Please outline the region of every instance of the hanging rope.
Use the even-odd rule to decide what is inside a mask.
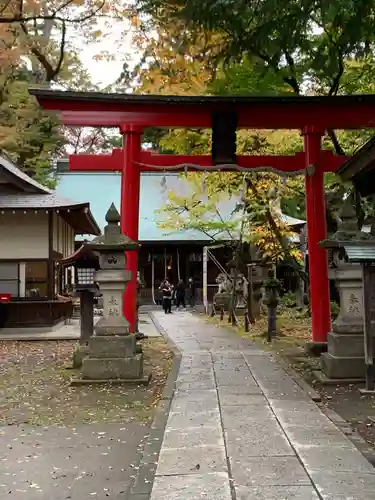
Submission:
[[[137,162],[132,162],[139,166],[164,172],[184,169],[185,173],[189,170],[206,171],[208,169],[213,171],[233,171],[250,173],[253,172],[265,172],[269,171],[282,176],[293,177],[299,175],[313,175],[315,168],[313,164],[303,169],[295,171],[285,171],[276,169],[271,166],[263,166],[252,168],[242,167],[236,164],[228,164],[216,165],[212,167],[204,167],[194,164],[181,164],[173,166],[158,166]]]

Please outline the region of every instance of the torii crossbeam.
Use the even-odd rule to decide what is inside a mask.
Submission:
[[[324,250],[319,247],[319,241],[326,239],[326,222],[324,192],[324,172],[334,171],[342,164],[343,160],[321,150],[321,137],[330,129],[375,128],[375,95],[361,95],[330,97],[303,97],[299,96],[267,97],[208,97],[164,96],[67,92],[37,89],[31,91],[45,109],[60,111],[61,120],[68,126],[118,127],[124,138],[124,147],[105,159],[107,165],[103,169],[103,158],[90,158],[91,170],[119,170],[122,174],[121,205],[121,223],[123,232],[134,240],[138,239],[140,172],[158,167],[171,167],[185,163],[200,165],[215,169],[215,162],[208,157],[171,157],[164,155],[152,155],[141,151],[141,136],[144,129],[152,127],[180,127],[213,128],[220,135],[226,127],[224,114],[236,128],[275,129],[299,129],[304,137],[304,153],[289,157],[238,157],[235,162],[225,162],[228,170],[233,169],[233,163],[243,168],[272,167],[278,171],[305,171],[307,225],[308,230],[310,289],[312,320],[312,341],[318,344],[325,343],[330,326],[330,306],[327,257]],[[124,312],[134,331],[136,308],[136,273],[138,266],[138,255],[134,252],[128,254],[128,269],[132,271],[133,278],[126,292]],[[82,162],[80,170],[88,169],[88,163],[83,157],[71,160],[72,169],[78,170],[77,161]],[[221,119],[218,127],[216,121],[219,114]]]

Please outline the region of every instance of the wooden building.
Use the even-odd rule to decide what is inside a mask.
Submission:
[[[181,196],[188,193],[192,186],[178,173],[141,173],[139,239],[140,245],[139,268],[145,287],[141,292],[145,303],[154,303],[156,291],[166,275],[174,285],[180,277],[186,282],[191,276],[195,281],[198,301],[202,301],[203,291],[203,248],[215,244],[215,239],[196,230],[176,231],[167,230],[159,227],[163,216],[161,210],[168,201],[168,195],[171,191]],[[57,170],[58,176],[57,193],[63,197],[68,195],[78,200],[89,200],[93,213],[101,228],[105,225],[104,216],[109,205],[113,202],[119,209],[121,178],[120,174],[112,172],[79,172],[69,171],[67,161],[58,162]],[[213,261],[209,259],[207,267],[207,297],[209,302],[217,290],[216,277],[221,272]],[[221,217],[228,221],[232,216],[238,200],[232,199],[223,201],[218,208]],[[231,249],[227,245],[216,248],[213,252],[220,264],[224,266],[232,257]],[[288,223],[299,227],[305,224],[302,220],[285,217]],[[221,234],[219,240],[228,243],[233,240],[229,234]]]
[[[152,304],[155,299],[155,292],[166,275],[175,284],[180,277],[186,282],[190,277],[194,278],[196,284],[198,301],[202,299],[203,276],[203,247],[215,243],[213,239],[198,231],[171,231],[161,228],[159,224],[162,216],[160,212],[167,202],[169,191],[181,194],[191,187],[178,173],[146,173],[141,176],[139,236],[140,247],[139,264],[140,271],[145,287],[141,292],[144,302]],[[102,229],[105,224],[104,218],[108,206],[113,202],[119,210],[120,202],[120,175],[116,173],[78,173],[69,171],[67,162],[58,162],[58,182],[56,190],[61,197],[70,196],[78,200],[89,199],[92,212]],[[208,266],[208,273],[209,295],[215,294],[217,288],[215,280],[219,271],[211,261]],[[237,201],[233,200],[224,204],[220,209],[223,217],[230,217]],[[215,251],[220,262],[226,262],[230,253],[226,247]],[[230,240],[229,235],[224,235],[223,240]],[[76,246],[80,245],[82,239],[76,241]]]
[[[9,158],[1,154],[0,162],[0,294],[11,294],[11,302],[7,307],[6,319],[3,313],[0,326],[5,328],[50,326],[56,324],[66,316],[69,304],[56,300],[56,296],[72,283],[74,278],[71,270],[61,271],[57,264],[60,259],[69,255],[74,251],[74,243],[77,234],[100,234],[100,230],[90,211],[89,203],[85,202],[76,203],[68,199],[61,198],[53,191],[46,188],[21,171]]]

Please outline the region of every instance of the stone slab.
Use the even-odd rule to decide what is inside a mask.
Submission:
[[[253,377],[249,371],[243,372],[237,372],[229,370],[215,372],[216,382],[218,387],[223,386],[246,386],[257,385]]]
[[[224,428],[231,426],[233,426],[233,422],[236,422],[236,426],[242,426],[245,424],[251,426],[254,420],[261,421],[268,420],[276,422],[274,415],[271,409],[268,405],[258,404],[251,406],[221,406],[221,411]]]
[[[174,402],[179,401],[201,401],[212,400],[217,402],[217,393],[216,389],[212,389],[204,390],[201,389],[197,390],[192,389],[188,390],[176,390],[174,396]]]
[[[148,336],[149,337],[160,337],[161,335],[157,328],[155,326],[149,314],[145,313],[140,313],[139,315],[138,328],[140,332]]]
[[[301,421],[301,425],[288,425],[284,426],[284,430],[292,444],[298,451],[301,447],[324,446],[345,448],[352,449],[353,445],[339,429],[332,425],[328,426],[328,425],[312,427],[306,426],[305,427]]]
[[[301,460],[308,471],[324,471],[339,472],[362,473],[375,473],[375,471],[373,467],[353,445],[350,450],[348,447],[337,447],[333,448],[329,446],[321,446],[317,447],[301,447],[298,451]]]
[[[360,378],[339,378],[341,379],[327,377],[323,372],[319,370],[314,370],[313,374],[315,378],[320,384],[325,385],[336,385],[336,386],[340,385],[361,384],[365,381],[365,377],[364,376]]]
[[[163,448],[181,448],[183,447],[188,448],[192,446],[221,446],[223,443],[223,436],[221,426],[215,426],[213,427],[204,425],[206,426],[194,427],[189,427],[185,429],[167,429],[164,436],[163,444]]]
[[[341,378],[364,379],[365,375],[365,365],[363,357],[340,357],[334,356],[328,352],[322,354],[321,359],[322,370],[325,375],[329,378],[336,379],[334,378],[340,379]]]
[[[314,471],[310,473],[312,481],[324,500],[372,500],[375,496],[375,474],[349,473],[345,472],[345,473],[326,471],[318,472]]]
[[[311,482],[306,472],[300,463],[297,457],[270,457],[259,457],[249,458],[241,465],[236,466],[232,472],[234,480],[234,485],[246,486],[250,487],[255,486],[293,486],[306,485],[311,486]]]
[[[266,382],[262,380],[256,379],[265,396],[269,399],[279,400],[302,401],[310,401],[309,396],[295,383],[291,380],[287,381],[288,380],[283,381],[283,380],[271,382]]]
[[[244,359],[239,358],[237,359],[222,359],[224,360],[214,362],[213,364],[215,371],[222,370],[228,370],[247,369],[248,371],[248,367]]]
[[[268,406],[268,401],[263,395],[259,394],[231,394],[233,393],[227,394],[223,393],[221,389],[219,391],[219,399],[221,407],[228,406],[240,406],[244,407],[257,405],[264,406]]]
[[[176,389],[179,391],[186,391],[199,390],[201,391],[206,390],[210,390],[215,389],[215,383],[213,379],[211,380],[204,380],[193,382],[182,382],[176,381]]]
[[[156,474],[158,476],[168,475],[201,474],[212,472],[227,472],[227,466],[224,446],[197,446],[193,447],[186,447],[170,449],[162,447],[159,458]]]
[[[127,320],[122,316],[116,316],[107,318],[102,316],[96,324],[94,328],[95,333],[100,336],[125,335],[129,335],[129,324]]]
[[[303,401],[292,401],[292,402],[276,399],[269,398],[268,400],[270,405],[275,413],[277,414],[280,412],[287,412],[299,414],[308,412],[309,413],[313,413],[323,415],[323,414],[318,405],[313,402],[309,400]]]
[[[203,475],[202,474],[156,477],[150,500],[200,500],[204,499],[211,500],[232,500],[227,473],[212,473]]]
[[[149,373],[140,378],[124,379],[97,379],[93,380],[89,379],[75,378],[71,379],[69,386],[89,385],[98,384],[104,384],[119,385],[123,384],[125,385],[129,384],[134,385],[149,385],[152,378],[152,373]]]
[[[218,391],[219,395],[224,395],[228,394],[237,395],[259,395],[263,394],[261,389],[258,385],[238,386],[227,386],[221,385],[223,386],[218,387]]]
[[[96,336],[91,338],[88,342],[89,356],[95,358],[121,358],[132,357],[135,353],[136,343],[136,339],[134,335],[130,335],[126,336]]]
[[[172,401],[171,407],[171,412],[178,413],[204,412],[214,411],[218,409],[218,403],[217,399],[210,398],[206,400],[198,401],[193,401],[189,399],[183,398],[177,398]]]
[[[213,385],[214,385],[214,379],[213,372],[209,372],[201,373],[203,372],[195,373],[182,373],[180,372],[176,381],[176,387],[178,387],[178,385],[182,383],[209,382]]]
[[[207,426],[220,427],[221,424],[219,410],[215,410],[211,411],[184,413],[170,413],[167,424],[167,429],[185,429],[189,427],[198,427]]]
[[[193,367],[189,366],[183,365],[179,371],[179,375],[203,375],[203,376],[208,374],[213,376],[214,373],[212,367],[210,366],[198,368]]]
[[[360,357],[364,359],[364,336],[363,331],[361,334],[353,335],[341,334],[333,332],[329,332],[328,335],[328,352],[334,356],[341,357]]]
[[[276,456],[295,456],[295,453],[281,429],[271,426],[266,423],[262,430],[257,432],[250,428],[248,432],[229,430],[225,433],[227,451],[231,464],[232,471],[245,463],[249,457]]]
[[[320,500],[316,492],[312,486],[266,486],[262,487],[254,486],[252,487],[236,487],[236,500]]]
[[[83,359],[82,366],[82,378],[92,380],[126,379],[138,379],[142,378],[143,372],[143,354],[139,354],[128,358],[95,358],[87,357]]]

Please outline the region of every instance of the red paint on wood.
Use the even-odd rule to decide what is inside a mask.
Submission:
[[[184,164],[192,164],[204,167],[215,172],[216,168],[212,163],[211,157],[207,155],[170,155],[156,154],[148,152],[141,152],[139,155],[139,168],[141,172],[156,172],[160,170],[151,167],[171,167]],[[114,149],[111,154],[94,155],[86,154],[71,155],[69,158],[69,168],[73,171],[116,171],[121,172],[123,167],[123,151],[120,149]],[[305,153],[297,153],[296,155],[284,156],[269,155],[261,156],[240,156],[236,159],[238,165],[245,168],[271,167],[279,171],[291,172],[304,169],[306,164],[305,157]],[[350,157],[336,156],[328,151],[320,151],[320,165],[324,172],[334,172]],[[174,171],[184,171],[183,167]],[[195,171],[192,167],[190,170]],[[232,170],[229,166],[228,170]]]
[[[62,121],[67,125],[107,127],[117,127],[121,124],[129,124],[141,127],[186,127],[211,128],[212,122],[211,113],[221,107],[217,105],[166,106],[161,104],[122,104],[114,102],[99,103],[87,101],[50,100],[40,98],[39,103],[46,109],[60,111]],[[307,103],[288,107],[276,102],[267,104],[257,103],[242,105],[237,104],[231,108],[237,111],[238,117],[238,128],[277,129],[295,129],[302,130],[307,126],[321,130],[338,129],[375,128],[375,104],[358,103],[348,104],[342,107],[335,104],[318,103],[313,106]]]
[[[305,177],[306,197],[306,207],[308,242],[309,270],[310,284],[310,300],[312,320],[312,342],[327,342],[327,336],[331,326],[330,309],[330,300],[328,274],[328,265],[327,254],[325,250],[319,246],[319,242],[325,239],[327,235],[326,224],[326,216],[324,190],[324,174],[320,162],[321,134],[311,131],[306,131],[304,137],[306,166],[313,166],[315,172]]]
[[[124,133],[124,149],[119,151],[123,152],[123,166],[121,184],[121,206],[120,211],[122,232],[134,241],[138,241],[139,223],[140,174],[139,169],[133,164],[134,160],[138,162],[141,142],[141,134],[136,131]],[[138,259],[138,251],[131,251],[126,253],[127,263],[127,270],[131,271],[131,280],[128,284],[124,294],[123,314],[130,324],[130,332],[135,333],[136,319],[137,283]]]

